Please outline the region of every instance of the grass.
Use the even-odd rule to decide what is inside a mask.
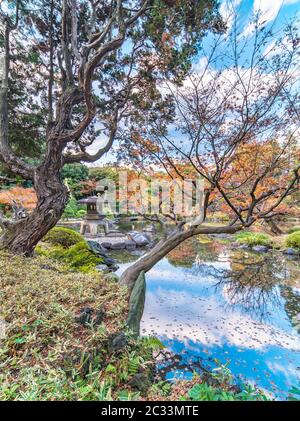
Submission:
[[[1,340],[0,359],[0,400],[105,400],[112,396],[116,398],[122,388],[126,389],[135,363],[135,367],[147,366],[150,349],[142,344],[136,344],[129,338],[126,347],[121,354],[109,351],[109,339],[111,335],[123,329],[127,311],[127,291],[116,284],[107,282],[99,275],[93,274],[70,273],[59,263],[42,256],[28,259],[11,256],[2,252],[0,256],[1,302],[0,317],[8,321],[7,337]],[[101,325],[81,325],[75,322],[75,316],[79,314],[81,308],[89,306],[96,310],[101,309],[106,314]],[[109,365],[110,373],[106,372]]]
[[[261,233],[256,233],[248,231],[244,231],[236,234],[235,237],[238,243],[242,244],[246,244],[247,246],[252,247],[257,245],[270,246],[272,243],[271,238],[267,234]]]

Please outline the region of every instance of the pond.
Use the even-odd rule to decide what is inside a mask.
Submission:
[[[300,346],[299,325],[300,295],[300,262],[284,259],[280,252],[257,254],[238,249],[234,250],[222,241],[199,238],[189,239],[154,267],[146,276],[147,286],[145,309],[141,323],[141,334],[157,336],[169,351],[160,356],[158,367],[167,379],[181,378],[190,379],[194,372],[213,368],[220,363],[227,363],[233,374],[238,378],[272,392],[277,399],[284,399],[290,387],[298,384],[300,372]],[[129,265],[128,261],[138,257],[126,255],[120,267],[119,274]]]

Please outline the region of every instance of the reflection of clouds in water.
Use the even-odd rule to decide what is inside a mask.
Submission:
[[[170,266],[170,269],[166,268],[167,269],[158,268],[160,269],[152,268],[151,271],[151,281],[154,281],[159,280],[159,282],[164,284],[169,283],[174,283],[174,281],[178,281],[182,282],[183,278],[183,273],[180,271],[176,272],[172,266]],[[184,275],[189,278],[188,270]],[[190,276],[191,280],[194,277]]]
[[[291,316],[297,313],[299,293],[296,282],[291,283],[290,275],[277,255],[268,254],[260,269],[260,256],[254,256],[241,251],[228,254],[221,252],[212,254],[209,249],[206,255],[198,254],[195,258],[195,263],[190,267],[175,266],[166,259],[159,262],[146,276],[147,289],[145,310],[141,325],[142,334],[159,336],[169,350],[181,357],[179,370],[175,366],[170,376],[185,377],[187,372],[191,374],[194,370],[192,362],[202,361],[209,366],[214,366],[213,358],[217,358],[223,362],[230,361],[230,368],[234,374],[269,390],[286,391],[297,382],[299,360],[300,340],[291,324]],[[120,272],[129,265],[121,265]],[[288,284],[291,290],[285,291]]]
[[[146,299],[146,305],[141,327],[143,333],[164,336],[170,339],[175,338],[183,342],[188,349],[190,341],[200,343],[205,346],[220,346],[226,343],[241,348],[248,348],[262,350],[269,346],[275,346],[290,350],[300,350],[300,340],[281,329],[268,324],[256,321],[249,316],[233,310],[230,314],[223,313],[219,303],[215,297],[207,297],[203,298],[190,294],[185,291],[167,290],[159,287],[155,292],[148,291]]]
[[[211,261],[209,260],[203,260],[203,256],[201,254],[196,256],[195,263],[196,265],[200,265],[204,263],[207,265],[215,267],[217,269],[230,269],[230,267],[229,256],[226,254],[219,254],[218,256],[218,260]]]
[[[242,301],[245,294],[244,292],[238,292],[232,291],[232,286],[229,284],[225,284],[222,289],[222,294],[224,299],[230,304],[237,304]],[[251,307],[252,305],[251,301],[250,303],[249,301],[248,306]],[[244,303],[244,307],[245,306],[248,304]]]
[[[280,364],[276,362],[272,361],[266,361],[266,365],[267,365],[270,371],[276,374],[279,374],[284,377],[288,381],[290,376],[294,376],[295,374],[295,367],[287,362],[288,361],[284,361],[283,364]]]
[[[263,290],[256,288],[251,285],[245,285],[239,289],[239,286],[229,282],[224,284],[221,289],[221,292],[224,299],[229,305],[242,305],[244,310],[248,310],[254,314],[258,314],[262,318],[268,316],[268,310],[272,304],[274,309],[281,305],[281,300],[280,291],[277,286],[272,288],[268,290]]]
[[[174,270],[174,266],[168,263],[162,262],[165,264],[157,266],[151,269],[151,285],[158,283],[162,286],[176,283],[180,283],[183,288],[191,287],[191,285],[198,285],[202,284],[206,286],[210,283],[216,283],[215,272],[219,270],[221,271],[230,269],[230,263],[226,262],[210,262],[203,264],[196,264],[191,268],[184,268],[186,269],[179,268],[176,270]]]

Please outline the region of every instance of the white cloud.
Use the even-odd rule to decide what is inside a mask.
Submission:
[[[281,8],[286,5],[291,4],[298,3],[300,0],[254,0],[253,9],[253,13],[256,14],[259,12],[261,14],[260,18],[260,22],[265,24],[273,21],[277,16]],[[249,23],[246,27],[243,33],[244,36],[247,36],[251,34],[254,28],[254,23]]]
[[[275,19],[281,7],[290,4],[294,4],[299,2],[299,0],[255,0],[254,2],[253,11],[256,12],[260,10],[262,13],[262,19],[264,19],[268,21]]]
[[[272,345],[282,349],[294,351],[300,351],[300,342],[298,338],[271,324],[260,322],[247,315],[234,310],[227,313],[223,311],[216,298],[212,296],[203,298],[195,294],[191,294],[185,291],[175,291],[161,287],[156,290],[154,295],[151,290],[147,292],[145,309],[141,325],[141,331],[147,335],[154,334],[171,340],[175,338],[184,343],[186,348],[192,347],[196,344],[209,347],[217,345],[222,346],[226,344],[243,349],[265,350]]]
[[[241,4],[242,0],[224,0],[221,5],[220,8],[220,13],[223,19],[227,26],[228,32],[232,26],[234,20],[234,16],[239,5]]]

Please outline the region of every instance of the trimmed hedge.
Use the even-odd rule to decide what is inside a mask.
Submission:
[[[80,242],[84,241],[84,239],[80,234],[73,230],[68,228],[62,227],[55,227],[49,231],[46,235],[42,241],[47,242],[53,245],[58,245],[63,247],[66,248],[70,247]]]
[[[297,226],[293,227],[288,230],[288,234],[291,234],[295,232],[300,232],[300,226]]]
[[[300,250],[300,231],[297,231],[289,235],[288,236],[286,240],[286,245],[289,247],[295,248]]]

